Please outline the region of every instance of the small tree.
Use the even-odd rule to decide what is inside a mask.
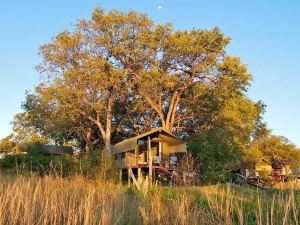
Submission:
[[[1,140],[0,143],[0,151],[7,152],[13,152],[15,148],[16,145],[14,141],[12,140],[13,136],[12,134],[10,135],[9,135]]]

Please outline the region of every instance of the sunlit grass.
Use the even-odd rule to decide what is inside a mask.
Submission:
[[[201,187],[180,188],[158,187],[138,192],[131,188],[103,181],[87,180],[81,177],[74,177],[66,179],[47,177],[42,178],[21,176],[17,177],[0,176],[0,224],[87,224],[169,224],[207,224],[211,225],[222,224],[287,224],[298,224],[300,194],[296,191],[264,191],[232,185],[217,185]]]

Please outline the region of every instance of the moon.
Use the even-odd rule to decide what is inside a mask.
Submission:
[[[156,8],[158,8],[158,10],[162,10],[163,7],[160,5]]]

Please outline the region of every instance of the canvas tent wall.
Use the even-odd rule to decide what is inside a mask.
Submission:
[[[165,149],[170,153],[185,153],[186,151],[186,142],[185,142],[174,135],[168,131],[162,128],[155,128],[157,129],[153,129],[150,131],[132,138],[127,139],[121,142],[120,142],[113,146],[113,155],[131,151],[134,151],[138,144],[138,140],[143,140],[147,141],[147,139],[150,135],[151,138],[159,138],[164,144]]]

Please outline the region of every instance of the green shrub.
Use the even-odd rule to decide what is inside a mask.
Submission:
[[[225,166],[235,163],[238,159],[239,160],[242,154],[240,143],[233,137],[225,131],[221,129],[216,128],[208,133],[200,133],[196,135],[190,140],[189,145],[189,149],[197,160],[198,161],[200,178],[203,183],[210,183],[212,184],[221,182],[225,182],[228,178],[228,171]]]
[[[96,178],[100,178],[106,180],[110,179],[115,180],[119,179],[118,178],[118,172],[117,167],[112,157],[108,155],[102,151],[95,151],[88,155],[84,155],[78,162],[79,166],[79,172],[83,175],[87,177]]]
[[[0,160],[0,170],[1,170],[7,173],[18,174],[31,173],[35,173],[42,176],[44,175],[67,176],[79,174],[89,178],[99,178],[107,180],[110,179],[117,180],[118,175],[116,167],[112,158],[101,151],[95,151],[91,154],[85,155],[80,159],[75,159],[70,155],[48,155],[42,154],[41,148],[39,144],[36,144],[29,147],[27,154],[20,154],[8,155],[4,157],[6,158]]]

